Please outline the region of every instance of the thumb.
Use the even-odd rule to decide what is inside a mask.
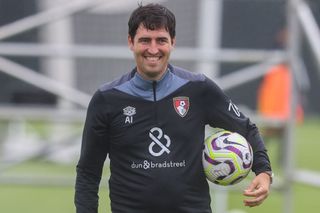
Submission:
[[[248,188],[243,191],[247,192],[252,192],[256,189],[257,185],[255,181],[250,182],[252,183],[247,187]]]

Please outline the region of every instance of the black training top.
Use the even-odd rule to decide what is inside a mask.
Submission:
[[[75,201],[77,213],[92,213],[97,212],[98,200],[98,192],[104,161],[109,155],[111,175],[109,181],[111,208],[113,213],[211,213],[209,189],[202,167],[202,153],[205,130],[205,125],[238,132],[248,140],[254,150],[254,161],[252,170],[257,174],[263,171],[271,170],[269,160],[262,140],[255,125],[239,111],[237,107],[221,90],[216,84],[202,74],[195,74],[170,65],[168,70],[162,79],[156,82],[143,80],[137,73],[136,69],[117,80],[101,87],[94,95],[89,105],[83,136],[81,154],[77,169]]]

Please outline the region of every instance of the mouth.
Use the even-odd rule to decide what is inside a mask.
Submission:
[[[159,61],[162,57],[163,56],[146,56],[144,57],[147,61],[151,62],[155,62]]]

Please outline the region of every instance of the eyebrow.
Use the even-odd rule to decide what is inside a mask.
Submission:
[[[138,38],[138,41],[145,40],[149,40],[153,39],[147,36],[146,37],[142,37]],[[159,40],[164,40],[168,41],[170,39],[167,37],[158,37],[154,39]]]

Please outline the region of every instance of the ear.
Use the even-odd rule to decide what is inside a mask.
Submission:
[[[174,49],[176,44],[176,38],[174,38],[176,37],[172,38],[172,45],[171,49]]]
[[[130,50],[133,50],[134,41],[133,40],[129,34],[128,36],[128,48],[129,46]]]

